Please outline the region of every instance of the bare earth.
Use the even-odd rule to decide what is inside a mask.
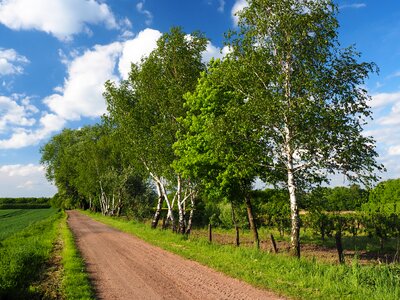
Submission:
[[[226,276],[196,262],[185,259],[149,244],[131,235],[122,232],[95,221],[77,211],[69,211],[68,223],[76,238],[77,245],[87,265],[88,272],[99,299],[212,299],[283,299],[270,292],[253,287],[240,281]]]

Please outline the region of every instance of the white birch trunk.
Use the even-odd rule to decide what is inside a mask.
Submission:
[[[179,174],[177,177],[177,189],[176,196],[178,209],[179,217],[179,233],[184,234],[186,231],[184,204],[185,200],[186,201],[185,197],[183,200],[182,197],[182,186],[181,177]]]
[[[194,213],[195,207],[195,198],[196,196],[194,192],[190,194],[191,208],[188,223],[186,231],[186,234],[190,234],[191,229],[192,225],[192,221]]]
[[[158,182],[156,182],[156,187],[158,196],[158,200],[156,210],[153,218],[151,227],[154,228],[156,228],[158,224],[160,218],[162,205],[163,197],[161,192],[161,188]]]
[[[296,184],[294,176],[293,155],[293,151],[290,144],[291,132],[287,126],[285,129],[286,138],[285,136],[286,143],[285,148],[286,160],[287,176],[287,182],[290,200],[291,222],[291,232],[290,245],[292,254],[300,258],[300,241],[299,234],[300,228],[298,207],[296,191]]]

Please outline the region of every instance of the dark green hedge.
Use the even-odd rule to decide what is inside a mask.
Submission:
[[[51,207],[50,202],[50,198],[43,198],[45,197],[39,198],[28,197],[24,198],[0,198],[0,209],[28,209],[45,208],[49,208]]]

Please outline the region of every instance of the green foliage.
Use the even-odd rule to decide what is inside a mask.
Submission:
[[[289,195],[287,190],[279,189],[267,189],[263,191],[254,191],[253,194],[255,209],[258,216],[261,224],[269,227],[276,228],[282,236],[286,232],[290,231],[290,218]]]
[[[390,213],[400,214],[400,179],[391,179],[386,181],[381,182],[370,192],[368,202],[363,205],[362,208],[364,211],[384,213],[385,214],[392,214]]]
[[[228,43],[233,50],[227,57],[232,61],[231,72],[227,73],[236,89],[248,98],[248,104],[253,106],[253,114],[262,120],[258,129],[274,158],[270,170],[266,175],[268,182],[275,181],[287,183],[288,172],[293,174],[296,187],[298,191],[311,185],[325,181],[329,173],[342,172],[352,180],[367,181],[376,179],[373,171],[382,168],[374,161],[377,154],[373,146],[373,140],[361,134],[362,126],[371,115],[367,103],[369,96],[362,86],[369,73],[375,71],[375,65],[371,63],[358,62],[359,54],[352,47],[341,50],[338,35],[338,22],[336,16],[337,8],[331,0],[316,1],[277,0],[251,0],[247,8],[239,13],[239,32],[228,33]],[[277,173],[283,176],[276,178]]]
[[[76,207],[87,208],[94,210],[100,210],[104,213],[115,214],[124,210],[128,211],[132,208],[131,204],[138,196],[147,201],[154,201],[153,195],[147,191],[151,189],[139,171],[130,165],[116,135],[115,130],[106,123],[91,126],[87,126],[78,130],[65,130],[51,139],[42,149],[42,162],[46,167],[48,180],[54,180],[58,188],[58,193],[49,201],[53,206],[63,208],[72,208]]]
[[[368,200],[368,191],[365,190],[354,184],[348,187],[336,187],[332,188],[326,187],[319,187],[315,189],[304,197],[304,199],[301,204],[304,209],[312,211],[318,210],[321,211],[349,211],[360,210],[363,204],[365,204]]]
[[[33,210],[34,214],[40,214],[42,220],[38,221],[23,229],[19,228],[15,233],[2,240],[0,244],[0,298],[5,298],[18,299],[27,298],[29,294],[29,286],[34,280],[38,278],[39,272],[44,263],[49,259],[57,233],[58,225],[60,221],[62,214],[53,209],[48,209],[47,217],[38,210]],[[35,216],[26,212],[25,218],[32,218]],[[16,219],[21,220],[17,214]],[[9,222],[13,218],[9,216]]]
[[[116,127],[124,137],[125,148],[129,150],[132,161],[141,164],[156,176],[169,178],[173,172],[170,166],[175,157],[171,147],[176,139],[176,133],[179,127],[176,119],[184,115],[186,110],[183,106],[183,95],[195,88],[200,72],[205,68],[201,61],[201,54],[206,48],[206,39],[200,33],[191,33],[191,39],[187,39],[184,32],[179,28],[172,28],[170,32],[165,34],[158,40],[156,49],[138,65],[133,65],[128,80],[123,82],[118,86],[114,83],[107,82],[105,95],[110,115],[109,119]]]
[[[370,238],[375,238],[379,240],[379,244],[375,244],[377,249],[383,250],[385,242],[392,238],[398,239],[400,236],[400,216],[397,214],[390,214],[362,212],[336,213],[315,211],[305,214],[302,219],[305,228],[310,229],[316,234],[320,236],[323,241],[327,237],[331,237],[338,232],[352,236],[356,236],[361,234],[365,234]]]
[[[50,198],[46,198],[42,197],[43,198],[0,198],[0,209],[21,209],[26,208],[24,209],[44,208],[49,208],[50,206]]]
[[[245,196],[249,194],[253,182],[260,168],[260,164],[268,159],[268,155],[253,156],[257,148],[261,153],[264,148],[259,146],[259,137],[256,131],[252,130],[255,120],[250,118],[248,107],[241,94],[235,91],[225,77],[227,67],[224,62],[216,61],[210,63],[208,70],[202,74],[195,91],[185,95],[186,101],[185,105],[188,109],[185,117],[179,120],[183,128],[178,134],[179,140],[174,144],[175,152],[179,159],[173,162],[175,169],[189,177],[200,182],[208,197],[220,199],[228,197],[230,201],[242,201]]]

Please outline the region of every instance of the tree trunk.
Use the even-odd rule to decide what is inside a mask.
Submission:
[[[231,201],[231,211],[232,221],[234,225],[236,234],[236,246],[238,246],[240,245],[240,241],[239,228],[237,224],[236,216],[235,215],[233,203]]]
[[[161,193],[161,189],[158,182],[156,182],[156,186],[158,195],[158,200],[156,210],[152,221],[151,228],[155,229],[155,227],[156,229],[160,218],[162,205],[163,198]]]
[[[292,162],[291,159],[289,163],[288,174],[288,186],[290,198],[291,222],[291,231],[290,246],[292,255],[296,256],[296,257],[300,258],[300,239],[299,235],[300,229],[299,215],[297,201],[296,191],[294,178],[292,170],[293,170]]]
[[[236,241],[235,239],[236,245],[238,248],[240,245],[240,239],[239,226],[235,225],[236,237]]]
[[[246,196],[245,199],[246,204],[247,208],[248,220],[249,220],[250,228],[253,234],[254,242],[254,243],[257,248],[259,248],[259,240],[257,227],[255,223],[255,219],[254,217],[252,205],[249,196]]]
[[[335,235],[336,246],[337,248],[338,253],[339,261],[340,264],[344,264],[345,262],[343,250],[342,241],[342,236],[341,231],[337,231]]]
[[[167,224],[171,219],[172,226],[172,230],[176,232],[175,222],[173,213],[172,206],[169,199],[168,200],[168,195],[165,187],[162,178],[157,176],[151,172],[144,161],[143,160],[144,165],[149,172],[150,176],[151,176],[156,184],[157,188],[158,190],[159,188],[159,193],[160,197],[163,197],[166,203],[168,208],[167,219]]]
[[[195,195],[194,193],[190,196],[191,204],[191,208],[189,217],[188,224],[186,231],[186,234],[190,234],[191,229],[192,225],[192,223],[195,207]]]
[[[180,175],[178,175],[177,178],[177,203],[179,216],[178,221],[178,232],[181,234],[185,234],[186,230],[185,217],[185,211],[183,203],[185,200],[184,198],[182,201],[182,184]]]
[[[273,234],[270,234],[271,243],[272,243],[273,250],[275,254],[278,253],[278,250],[275,239],[274,238]]]
[[[160,185],[160,187],[161,193],[163,197],[167,204],[168,209],[167,218],[167,223],[168,225],[170,220],[171,221],[172,227],[172,231],[175,232],[176,232],[176,227],[175,220],[173,212],[173,208],[167,194],[165,186],[162,183],[160,179],[157,180],[157,181]]]

